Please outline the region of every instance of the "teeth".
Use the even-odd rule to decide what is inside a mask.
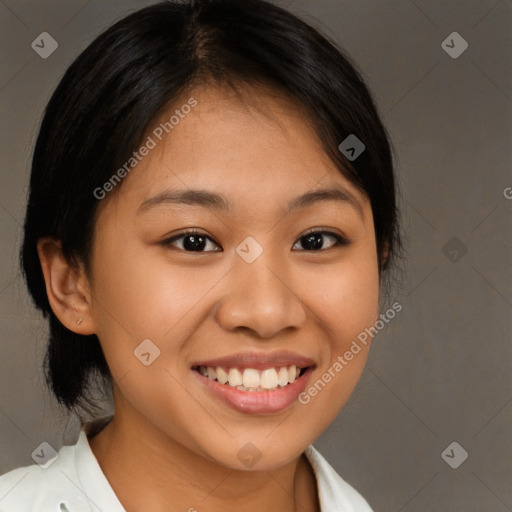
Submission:
[[[236,389],[243,391],[255,392],[253,391],[260,392],[265,390],[263,388],[259,388],[257,389],[252,387],[250,388],[244,387],[246,386],[240,385],[242,386],[237,386]]]
[[[260,384],[262,388],[269,389],[276,388],[278,385],[278,376],[276,370],[273,368],[267,369],[262,371],[260,380]]]
[[[289,370],[289,382],[292,383],[296,380],[297,372],[297,367],[294,365],[292,365]]]
[[[280,387],[285,386],[288,382],[289,375],[288,371],[285,367],[281,367],[278,373],[278,383]]]
[[[242,385],[243,381],[242,379],[242,375],[238,369],[234,368],[233,368],[229,370],[229,385],[233,387],[237,386]]]
[[[257,392],[275,389],[282,387],[294,382],[299,376],[301,369],[294,364],[289,367],[269,368],[261,371],[251,368],[246,368],[242,371],[236,368],[225,369],[221,367],[208,367],[200,366],[198,369],[201,374],[212,380],[216,380],[221,384],[228,385],[243,391]]]
[[[247,388],[258,388],[260,385],[260,377],[258,371],[254,369],[252,369],[248,368],[244,370],[243,375],[243,386]]]
[[[216,370],[216,374],[218,382],[222,384],[226,384],[227,383],[229,379],[229,375],[228,374],[223,368],[219,367],[217,367]]]

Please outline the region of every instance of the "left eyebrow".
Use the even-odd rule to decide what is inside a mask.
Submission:
[[[168,204],[179,204],[196,205],[208,208],[212,208],[219,210],[229,211],[231,207],[230,201],[223,195],[205,190],[197,189],[190,189],[186,190],[166,190],[150,198],[143,201],[137,209],[137,215],[157,206]],[[361,204],[349,190],[337,188],[329,188],[319,189],[307,192],[291,200],[288,204],[288,212],[290,213],[299,209],[305,208],[319,202],[332,201],[352,206],[359,214],[363,219],[363,209]]]

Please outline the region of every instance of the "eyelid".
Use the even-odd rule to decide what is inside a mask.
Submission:
[[[350,242],[351,240],[343,234],[332,230],[332,228],[325,227],[319,226],[321,227],[317,227],[311,228],[307,230],[298,237],[301,238],[310,234],[314,233],[318,233],[330,235],[346,241],[346,242]]]

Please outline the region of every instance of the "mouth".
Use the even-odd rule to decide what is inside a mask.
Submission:
[[[266,355],[250,353],[240,354],[236,356],[207,361],[196,362],[191,368],[193,373],[207,393],[211,394],[239,412],[257,414],[268,414],[279,413],[291,406],[297,399],[299,394],[305,389],[307,381],[316,366],[313,360],[301,357],[294,354],[281,352],[273,355]]]

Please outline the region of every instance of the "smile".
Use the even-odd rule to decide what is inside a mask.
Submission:
[[[246,352],[215,359],[194,362],[191,367],[192,374],[197,380],[201,389],[216,403],[224,404],[240,413],[249,414],[274,414],[282,412],[298,401],[299,394],[305,389],[310,376],[316,368],[316,364],[314,360],[289,351],[281,351],[272,353]]]

